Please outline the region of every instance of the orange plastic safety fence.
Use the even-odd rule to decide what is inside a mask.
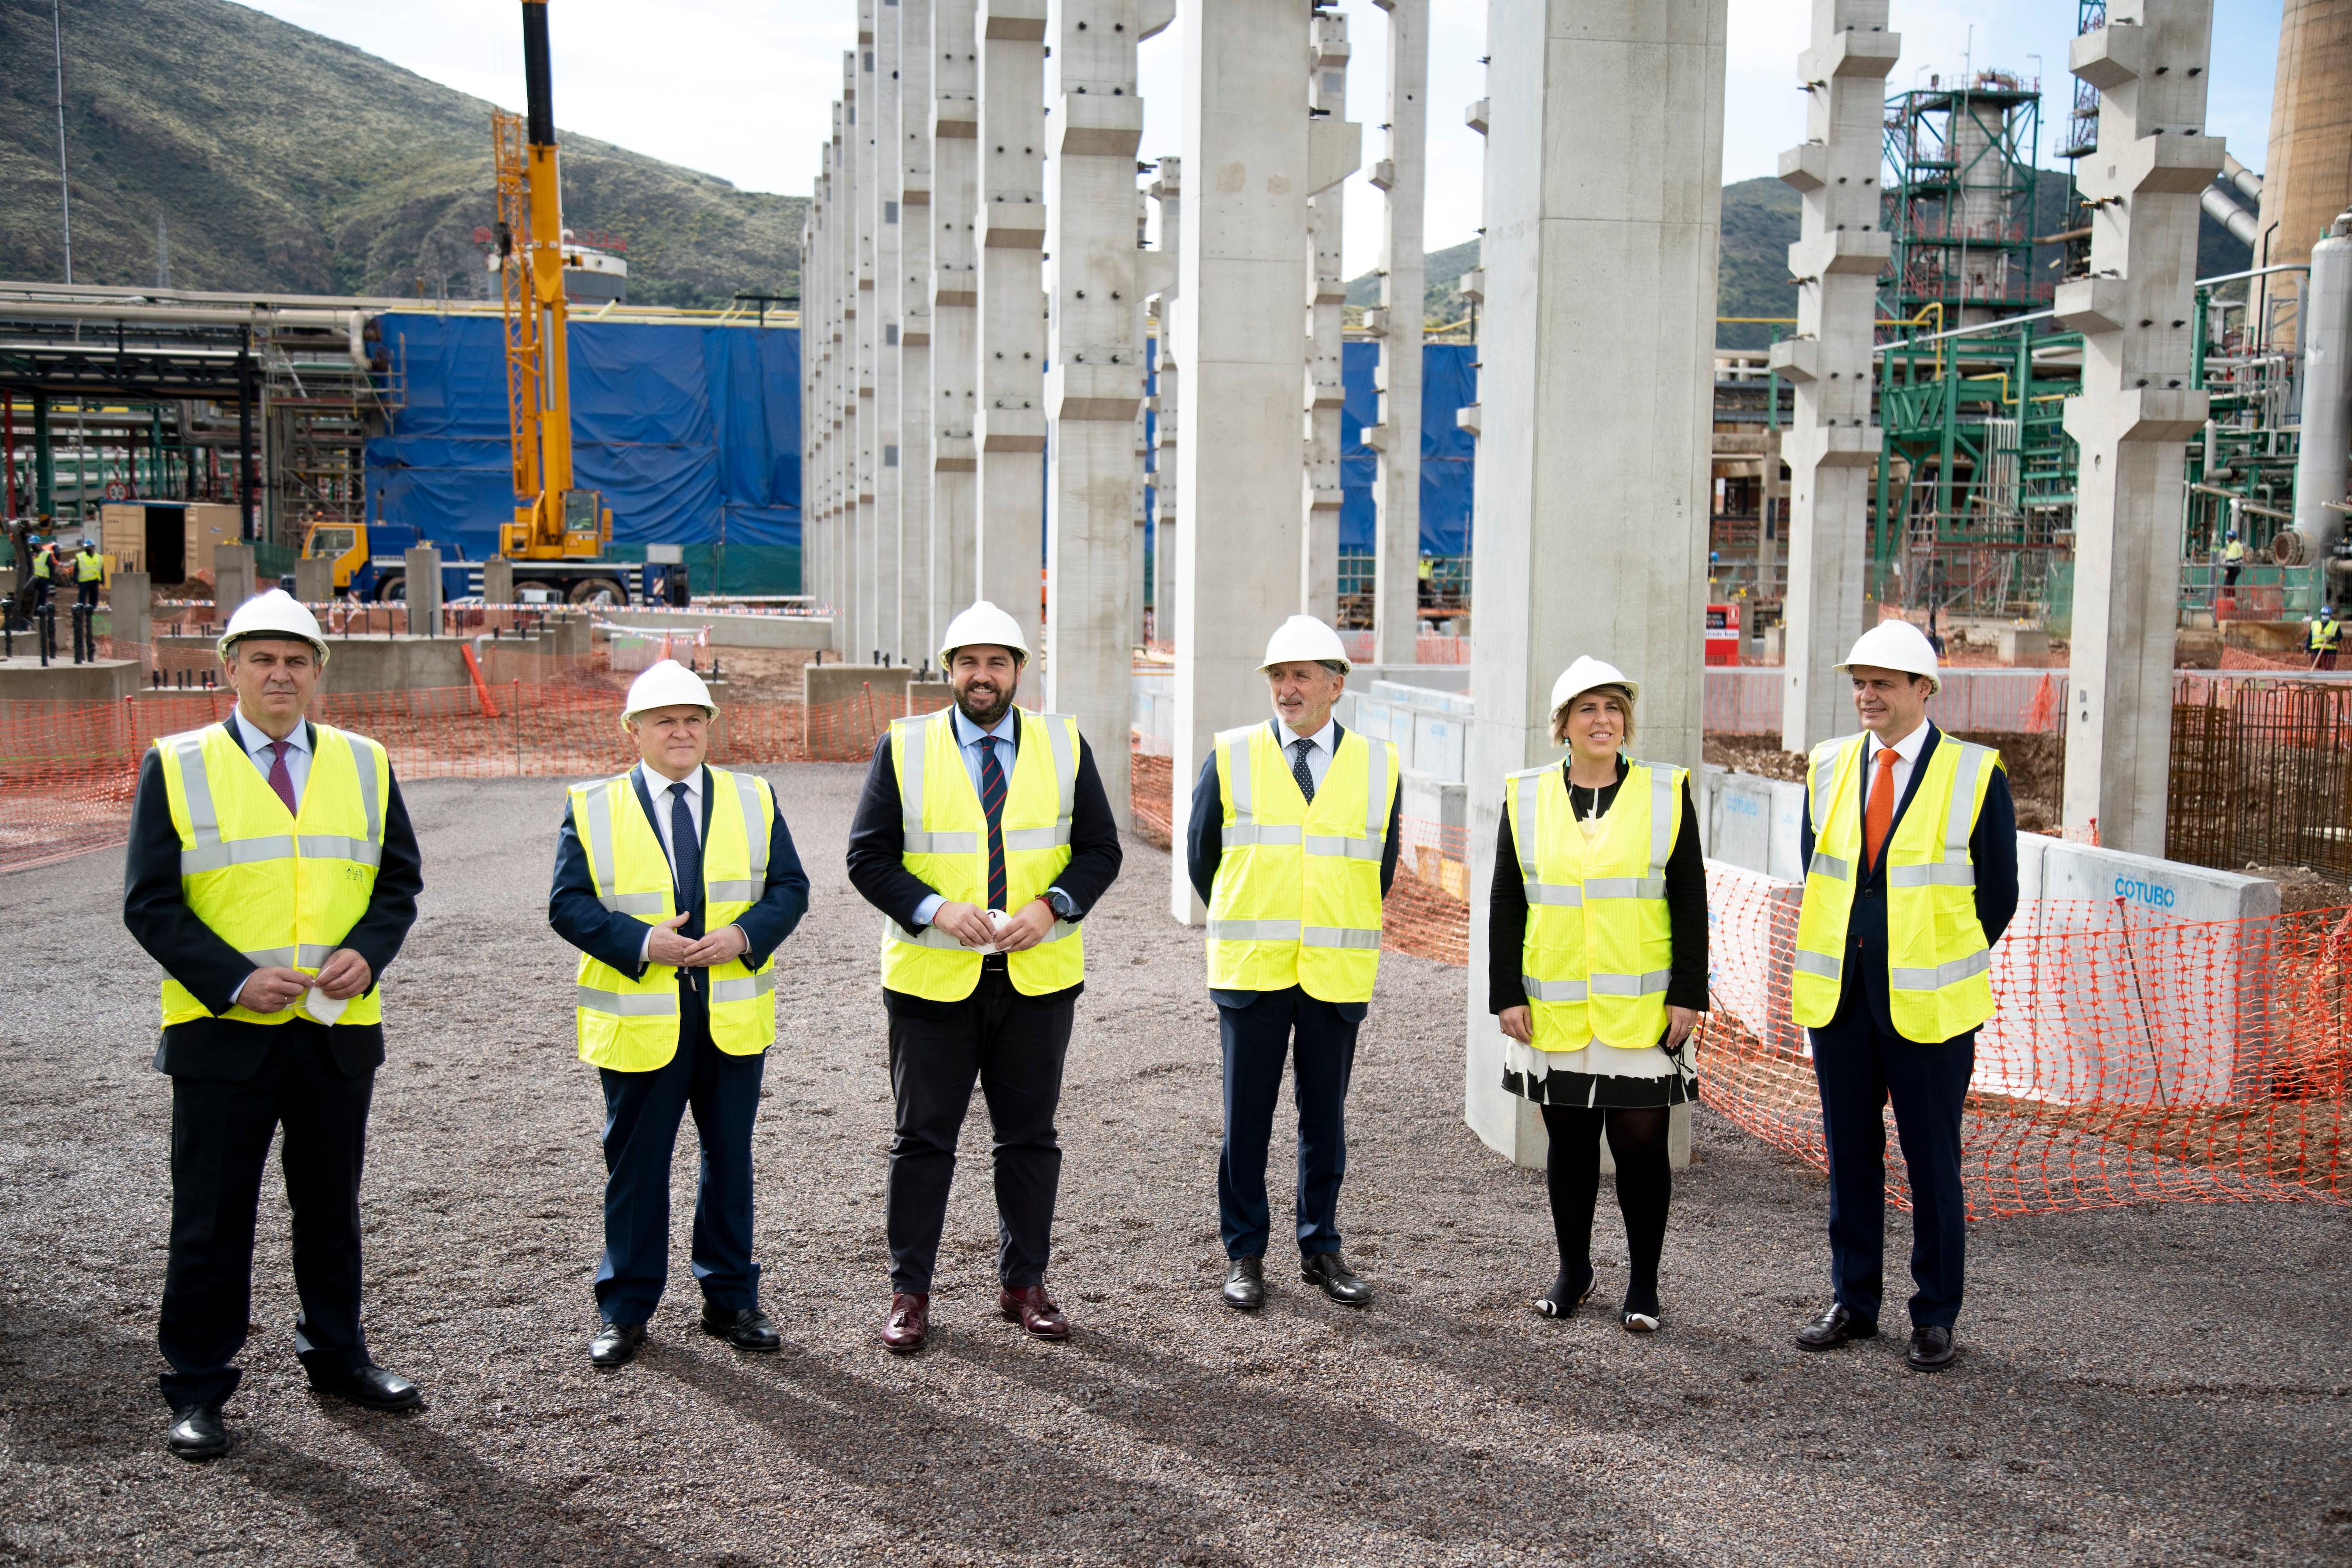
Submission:
[[[1130,746],[1130,817],[1137,830],[1150,843],[1166,849],[1171,843],[1172,757],[1150,752]]]

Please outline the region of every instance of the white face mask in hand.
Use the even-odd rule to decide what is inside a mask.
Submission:
[[[348,1001],[331,999],[315,984],[310,987],[302,1000],[301,1005],[318,1023],[332,1026],[348,1005]]]
[[[984,911],[993,930],[1000,931],[1008,921],[1010,918],[1006,911],[992,909]],[[992,942],[970,950],[982,956],[996,954],[1000,950],[996,942]]]

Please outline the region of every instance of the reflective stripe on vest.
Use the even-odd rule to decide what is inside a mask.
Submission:
[[[893,721],[890,744],[901,797],[902,858],[909,872],[945,900],[985,908],[989,901],[985,812],[964,761],[953,709]],[[1018,731],[1007,775],[1000,826],[1007,876],[1007,910],[1015,912],[1045,893],[1069,862],[1079,749],[1075,719],[1016,709]],[[982,956],[935,925],[911,931],[884,917],[880,964],[885,989],[937,1001],[959,1001],[970,995],[978,983]],[[1040,942],[1007,956],[1007,972],[1015,990],[1033,996],[1068,989],[1085,977],[1081,925],[1056,918]]]
[[[1516,773],[1506,781],[1505,800],[1528,908],[1521,957],[1522,984],[1528,996],[1537,1049],[1572,1052],[1595,1041],[1632,1050],[1654,1046],[1666,1030],[1664,994],[1670,977],[1671,924],[1665,903],[1665,868],[1679,833],[1685,770],[1629,760],[1627,772],[1598,833],[1588,838],[1577,823],[1562,763]]]
[[[1974,910],[1975,870],[1969,847],[1999,753],[1940,733],[1883,851],[1886,896],[1888,999],[1891,1020],[1903,1037],[1927,1043],[1953,1038],[1991,1016],[1990,954]],[[1817,849],[1809,867],[1791,972],[1791,1014],[1799,1024],[1820,1028],[1834,1017],[1847,974],[1843,962],[1858,875],[1862,875],[1862,780],[1868,769],[1869,736],[1856,734],[1815,747],[1809,763],[1808,795]]]

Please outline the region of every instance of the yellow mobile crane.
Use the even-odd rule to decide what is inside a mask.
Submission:
[[[522,0],[527,116],[493,110],[493,133],[514,484],[519,498],[512,522],[501,528],[500,552],[512,561],[594,559],[611,537],[611,514],[598,491],[573,488],[561,196],[552,113],[547,0]]]

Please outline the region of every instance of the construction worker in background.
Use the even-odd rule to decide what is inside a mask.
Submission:
[[[759,1267],[753,1258],[752,1135],[766,1052],[776,1037],[773,954],[806,911],[809,886],[769,781],[707,765],[715,706],[704,680],[672,659],[659,660],[633,682],[620,718],[641,759],[623,775],[572,786],[560,833],[548,918],[556,933],[581,951],[574,975],[578,1057],[598,1068],[604,1100],[604,1248],[593,1282],[601,1324],[589,1344],[592,1365],[616,1368],[637,1355],[667,1281],[672,1156],[682,1116],[691,1108],[701,1148],[691,1266],[701,1290],[700,1329],[744,1352],[776,1352],[782,1340],[758,1302]]]
[[[2341,627],[2332,605],[2323,605],[2317,617],[2310,623],[2306,649],[2311,657],[2310,668],[2315,670],[2334,670],[2340,639]]]
[[[1372,1292],[1344,1263],[1336,1210],[1345,1167],[1344,1110],[1359,1027],[1375,987],[1385,900],[1398,855],[1399,768],[1394,745],[1346,731],[1330,717],[1350,667],[1337,632],[1313,616],[1296,615],[1272,635],[1260,669],[1268,678],[1274,714],[1269,721],[1220,732],[1196,785],[1187,836],[1190,879],[1207,907],[1207,981],[1220,1015],[1224,1128],[1217,1177],[1221,1227],[1229,1268],[1222,1297],[1231,1308],[1254,1310],[1265,1302],[1263,1259],[1271,1237],[1265,1166],[1286,1057],[1294,1055],[1297,1131],[1296,1225],[1303,1279],[1342,1305],[1368,1306]]]
[[[53,541],[45,542],[36,538],[33,543],[32,570],[35,590],[35,613],[50,604],[57,576]]]
[[[1085,981],[1082,921],[1115,881],[1122,860],[1118,829],[1090,749],[1071,717],[1023,710],[1013,702],[1029,651],[1013,616],[982,600],[950,620],[938,658],[955,695],[950,708],[896,721],[877,744],[850,830],[846,868],[857,891],[884,913],[880,962],[895,1118],[885,1199],[892,1292],[880,1339],[891,1352],[912,1353],[927,1344],[934,1276],[960,1136],[976,1081],[989,1104],[999,1230],[999,1312],[1036,1340],[1066,1340],[1070,1324],[1045,1288],[1061,1159],[1055,1121],[1076,1003]]]
[[[2237,584],[2246,559],[2247,550],[2235,529],[2230,529],[2227,534],[2227,541],[2221,557],[2223,572],[2223,585],[2226,590],[2233,590]]]
[[[99,602],[100,588],[104,577],[104,561],[94,542],[85,536],[74,559],[75,580],[78,586],[78,602],[80,606],[94,610]]]
[[[279,1132],[299,1300],[294,1343],[312,1387],[376,1411],[405,1410],[421,1401],[415,1384],[373,1363],[362,1329],[361,1174],[374,1073],[384,1057],[379,984],[414,921],[422,882],[419,849],[382,744],[306,720],[330,651],[310,612],[275,588],[238,607],[216,644],[236,705],[226,721],[158,740],[141,767],[125,867],[124,924],[162,968],[162,1040],[153,1066],[172,1079],[172,1219],[158,1335],[172,1452],[193,1461],[227,1451],[221,1408],[241,1382],[235,1360],[247,1335],[257,1199],[273,1135]]]
[[[1790,984],[1793,1020],[1810,1028],[1829,1166],[1832,1302],[1796,1336],[1811,1352],[1875,1336],[1882,1300],[1885,1110],[1891,1099],[1914,1208],[1909,1367],[1931,1373],[1949,1364],[1963,1289],[1967,1205],[1960,1176],[1961,1121],[1977,1029],[1994,1012],[1990,953],[2014,912],[2018,893],[2014,809],[2000,753],[1943,733],[1925,714],[1940,684],[1937,660],[1921,632],[1906,622],[1888,619],[1864,632],[1838,669],[1849,676],[1864,732],[1816,745],[1810,757],[1800,858],[1807,868]]]

